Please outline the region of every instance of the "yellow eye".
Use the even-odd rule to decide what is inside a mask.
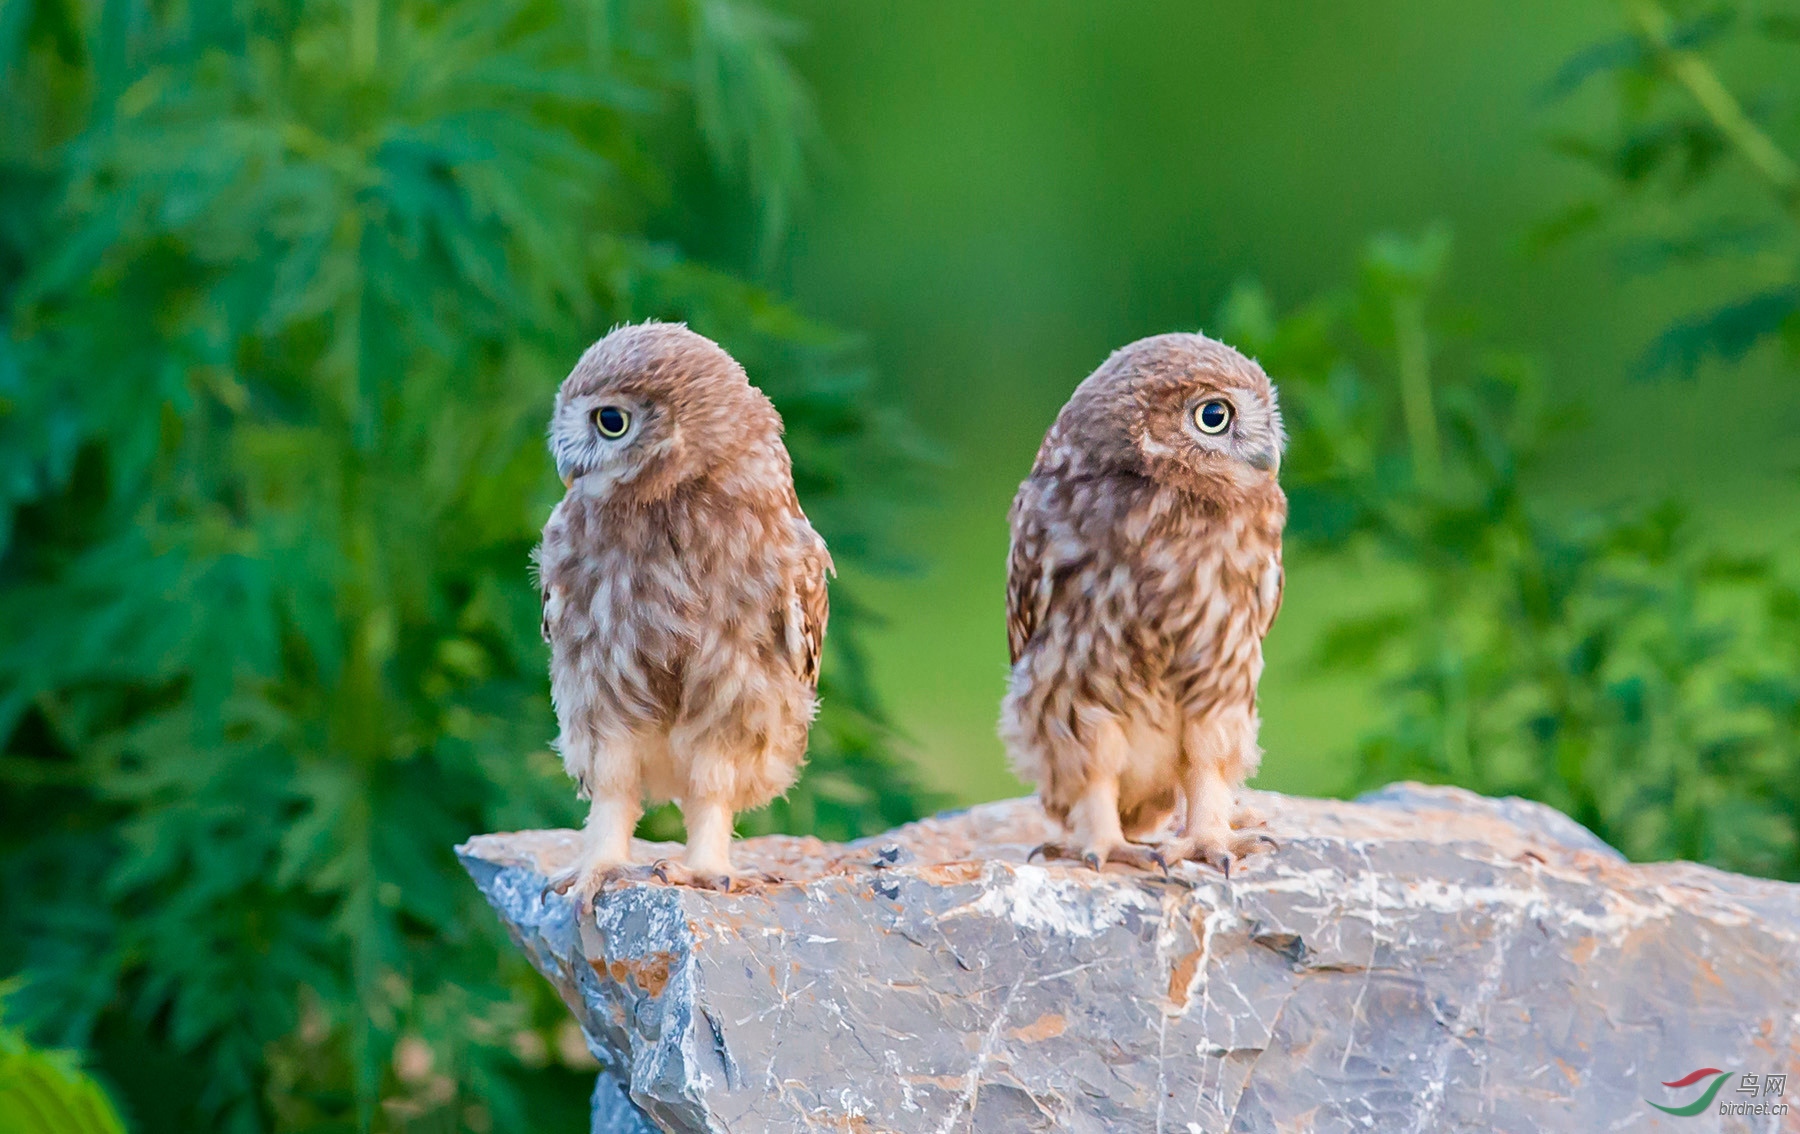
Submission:
[[[606,439],[616,439],[624,435],[630,427],[631,417],[627,411],[619,407],[610,405],[601,407],[594,412],[593,419],[597,431]]]
[[[1203,434],[1215,435],[1224,432],[1231,423],[1233,412],[1229,403],[1222,400],[1212,400],[1203,403],[1194,410],[1195,425]]]

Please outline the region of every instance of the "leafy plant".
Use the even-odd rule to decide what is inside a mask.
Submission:
[[[871,402],[854,342],[647,234],[673,194],[667,154],[697,145],[753,200],[773,241],[786,222],[810,126],[803,91],[778,50],[783,25],[735,0],[214,3],[147,7],[104,0],[9,0],[0,7],[0,319],[0,969],[24,972],[14,1009],[57,1045],[96,1045],[148,1130],[535,1129],[553,1104],[579,1114],[586,1083],[542,1067],[559,1006],[511,948],[449,852],[473,831],[571,822],[575,797],[545,743],[553,729],[526,555],[557,492],[540,437],[555,385],[579,349],[616,321],[683,317],[736,351],[785,412],[801,495],[840,556],[878,554],[881,487],[910,459],[904,426]],[[839,592],[811,768],[791,796],[753,824],[846,837],[915,816],[926,796],[892,754],[855,651],[859,611]]]
[[[1279,380],[1293,435],[1291,465],[1283,470],[1293,498],[1291,533],[1298,554],[1373,554],[1408,577],[1403,600],[1331,626],[1321,651],[1324,665],[1376,676],[1384,691],[1383,724],[1361,742],[1357,782],[1368,787],[1400,776],[1452,782],[1489,794],[1521,794],[1559,807],[1635,858],[1687,857],[1753,873],[1800,878],[1800,729],[1800,657],[1794,633],[1800,600],[1768,562],[1723,555],[1698,541],[1675,506],[1586,514],[1540,499],[1526,475],[1545,438],[1569,419],[1552,411],[1536,368],[1522,358],[1482,350],[1431,306],[1448,258],[1448,237],[1433,230],[1418,239],[1382,238],[1370,245],[1358,284],[1277,319],[1267,295],[1253,286],[1239,288],[1220,317],[1228,336],[1256,352]]]
[[[0,1128],[12,1134],[124,1134],[124,1127],[103,1088],[84,1072],[72,1052],[38,1050],[29,1044],[21,1033],[0,1021]]]
[[[1735,294],[1714,307],[1675,322],[1650,345],[1641,364],[1644,373],[1689,376],[1709,357],[1735,363],[1763,342],[1781,342],[1791,357],[1800,347],[1800,163],[1793,157],[1799,91],[1784,80],[1793,74],[1793,51],[1800,46],[1800,16],[1785,8],[1727,2],[1695,11],[1652,0],[1623,0],[1624,34],[1581,50],[1567,61],[1547,87],[1547,97],[1560,102],[1603,80],[1610,84],[1614,127],[1600,137],[1574,132],[1557,137],[1556,148],[1599,173],[1605,189],[1573,204],[1540,228],[1539,240],[1562,240],[1583,232],[1609,230],[1623,236],[1622,264],[1632,272],[1729,268]],[[1719,61],[1738,71],[1769,75],[1747,95],[1738,94]]]

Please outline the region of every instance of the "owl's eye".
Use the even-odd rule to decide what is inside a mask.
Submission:
[[[1233,414],[1230,404],[1222,400],[1212,400],[1203,403],[1194,410],[1194,420],[1197,428],[1203,433],[1211,435],[1222,433],[1230,424]]]
[[[630,427],[631,418],[629,413],[620,407],[608,405],[601,407],[594,412],[593,419],[596,428],[602,437],[609,439],[616,439],[624,435]]]

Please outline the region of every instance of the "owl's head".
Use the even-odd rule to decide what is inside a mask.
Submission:
[[[716,343],[680,324],[648,322],[616,328],[586,351],[560,387],[549,427],[549,447],[564,485],[589,497],[652,500],[730,463],[752,449],[779,448],[780,417],[768,398],[750,384],[742,367]]]
[[[1275,482],[1286,440],[1275,390],[1266,373],[1256,363],[1229,346],[1197,333],[1170,333],[1138,340],[1114,352],[1073,394],[1054,428],[1090,461],[1160,481],[1199,489],[1229,487],[1241,490]]]

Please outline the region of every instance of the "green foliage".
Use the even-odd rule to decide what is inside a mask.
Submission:
[[[1290,534],[1296,554],[1374,555],[1405,572],[1409,584],[1402,600],[1337,622],[1323,640],[1325,666],[1377,676],[1385,691],[1384,723],[1361,742],[1357,782],[1368,787],[1406,776],[1535,798],[1561,808],[1636,859],[1683,857],[1755,873],[1800,879],[1800,593],[1763,561],[1727,557],[1701,544],[1673,505],[1633,513],[1572,514],[1534,499],[1524,475],[1558,421],[1536,369],[1521,358],[1481,350],[1429,305],[1446,263],[1447,241],[1436,231],[1414,241],[1386,238],[1371,245],[1359,284],[1277,320],[1266,294],[1240,287],[1220,318],[1226,333],[1279,375],[1293,439],[1283,477],[1294,502]],[[1439,429],[1419,429],[1413,411],[1428,413]]]
[[[1800,164],[1791,156],[1800,122],[1800,89],[1791,85],[1800,18],[1787,9],[1730,2],[1695,12],[1672,11],[1657,0],[1623,0],[1628,32],[1570,57],[1547,87],[1547,97],[1563,101],[1602,79],[1611,80],[1614,126],[1601,138],[1575,132],[1557,138],[1556,148],[1597,172],[1605,188],[1540,226],[1539,241],[1558,241],[1601,228],[1623,235],[1621,263],[1630,272],[1711,267],[1730,269],[1735,296],[1668,327],[1648,348],[1638,368],[1649,376],[1671,373],[1690,378],[1708,357],[1735,363],[1763,342],[1780,342],[1791,358],[1800,353]],[[1737,69],[1769,68],[1776,77],[1741,99],[1714,61],[1725,58]]]
[[[124,1134],[124,1127],[104,1090],[83,1071],[77,1059],[69,1052],[41,1050],[30,1045],[19,1031],[0,1022],[0,1129],[13,1134]]]
[[[128,1093],[147,1130],[533,1129],[552,1090],[580,1111],[581,1078],[533,1068],[562,1009],[511,948],[449,852],[474,831],[571,822],[575,796],[545,744],[553,727],[526,555],[558,491],[541,439],[554,387],[580,349],[615,321],[683,317],[737,353],[785,412],[801,495],[840,557],[878,554],[880,490],[910,459],[905,428],[871,403],[854,342],[648,235],[674,199],[669,153],[710,152],[778,238],[796,190],[810,125],[805,96],[776,48],[783,27],[752,5],[725,0],[205,2],[146,6],[106,0],[0,0],[0,742],[0,970],[24,972],[14,1009],[57,1044],[97,1044],[121,1083],[147,1065],[180,1069]],[[914,816],[925,798],[892,754],[855,653],[858,609],[839,592],[810,770],[788,799],[751,823],[842,838]]]

